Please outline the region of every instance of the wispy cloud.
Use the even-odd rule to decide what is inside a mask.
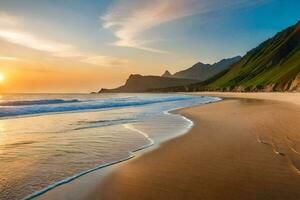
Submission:
[[[0,38],[1,38],[11,43],[17,44],[30,48],[37,50],[44,51],[52,53],[59,55],[64,55],[64,53],[66,53],[74,51],[74,47],[71,45],[62,43],[47,39],[42,38],[35,35],[31,33],[18,30],[9,30],[5,29],[5,30],[0,28]]]
[[[23,46],[34,50],[41,51],[48,53],[52,56],[59,57],[68,58],[72,58],[77,60],[81,62],[95,65],[108,67],[109,66],[118,66],[122,64],[126,64],[128,62],[123,59],[109,56],[99,55],[96,53],[88,53],[84,52],[74,45],[68,43],[55,40],[44,37],[34,33],[24,28],[23,19],[19,17],[0,12],[0,39],[1,39],[7,42]],[[11,57],[0,56],[0,60],[12,60],[15,58]]]
[[[11,61],[15,61],[19,59],[15,57],[5,56],[0,56],[0,60]]]
[[[20,17],[13,16],[8,14],[5,12],[0,12],[0,25],[11,26],[19,24],[22,20]]]
[[[163,50],[149,47],[149,43],[146,39],[141,39],[141,33],[164,23],[176,20],[197,14],[208,14],[208,13],[220,10],[248,6],[262,2],[267,0],[192,0],[133,0],[129,1],[123,0],[119,0],[110,8],[106,15],[102,16],[103,24],[103,28],[112,29],[114,34],[118,39],[113,45],[126,47],[130,47],[158,53],[167,53]]]
[[[90,56],[90,57],[83,59],[82,62],[85,62],[90,64],[104,66],[104,67],[117,66],[121,66],[129,64],[130,62],[129,60],[120,58],[105,56]]]
[[[4,40],[8,42],[24,46],[28,48],[51,53],[57,56],[65,57],[74,56],[79,56],[80,54],[73,45],[67,44],[63,42],[59,42],[54,40],[39,36],[29,31],[24,28],[24,22],[23,18],[9,14],[4,12],[0,12],[0,39]]]

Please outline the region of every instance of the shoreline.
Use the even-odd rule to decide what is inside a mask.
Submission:
[[[191,130],[186,133],[161,144],[159,147],[146,153],[142,153],[142,155],[121,164],[113,167],[111,168],[115,168],[113,170],[109,170],[110,172],[106,174],[102,181],[98,180],[93,184],[97,184],[97,186],[94,185],[96,189],[96,191],[98,191],[102,189],[107,190],[112,188],[107,185],[107,180],[113,179],[114,178],[109,178],[115,176],[114,174],[118,173],[118,171],[122,171],[122,168],[126,168],[126,164],[127,166],[133,165],[130,163],[140,162],[137,160],[145,160],[145,157],[149,157],[149,155],[154,154],[164,148],[171,143],[174,143],[174,141],[183,140],[186,136],[191,134],[192,130]],[[198,108],[199,107],[206,107],[210,105],[211,104],[208,104],[204,105],[200,105],[188,108],[182,108],[172,112],[176,114],[178,113],[182,115],[184,117],[186,117],[196,123],[196,127],[198,123],[198,119],[193,119],[193,116],[189,116],[186,112],[186,110],[190,110],[190,111]],[[83,195],[82,198],[76,198],[79,199],[84,199],[88,197],[88,199],[97,199],[99,192],[92,192],[92,190],[90,190],[88,195],[84,197]],[[61,194],[69,190],[69,192],[72,191],[80,189],[84,189],[84,187],[89,187],[84,185],[80,184],[76,186],[78,187],[70,187],[64,191],[64,189],[61,190],[60,193]],[[41,199],[51,199],[51,194],[50,197],[47,193],[43,195],[42,194]],[[114,199],[116,196],[113,198],[105,196],[101,196],[105,199]],[[89,178],[85,176],[86,180],[81,182],[89,182]],[[214,96],[214,94],[210,93],[206,95],[209,96]],[[205,95],[207,94],[198,93],[196,95]],[[229,99],[228,101],[241,101],[239,100],[233,100]],[[54,194],[56,193],[54,190],[50,192]],[[218,104],[227,101],[222,101],[217,103]],[[224,97],[227,99],[228,97],[229,96]],[[137,169],[141,170],[143,169],[139,168]],[[80,178],[79,180],[78,178],[78,182],[80,182]],[[219,97],[223,95],[218,96]],[[215,94],[218,95],[220,94]],[[115,198],[118,199],[120,198]]]
[[[204,92],[195,92],[190,94],[218,97],[229,98],[237,98],[248,99],[252,99],[269,100],[295,104],[299,106],[300,106],[300,92],[252,92]]]
[[[104,171],[109,171],[118,165],[122,165],[124,162],[129,161],[135,159],[160,147],[160,145],[168,141],[181,136],[187,133],[191,129],[194,124],[194,122],[186,117],[177,112],[177,110],[188,108],[190,107],[184,107],[167,110],[163,111],[163,114],[168,115],[178,115],[185,121],[189,123],[184,131],[175,135],[164,141],[155,142],[148,134],[141,131],[133,127],[124,127],[130,129],[137,132],[145,137],[150,143],[135,149],[131,150],[128,157],[101,165],[95,167],[85,171],[79,173],[48,186],[47,187],[35,192],[24,198],[25,200],[34,199],[42,199],[50,192],[54,191],[56,197],[55,190],[58,188],[71,183],[87,175],[95,173],[103,174],[104,177],[108,173]],[[218,102],[224,99],[218,98],[219,99],[212,100],[208,102],[202,103],[196,105],[204,105]],[[72,197],[73,200],[76,197]]]

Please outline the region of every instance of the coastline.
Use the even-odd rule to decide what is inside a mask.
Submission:
[[[300,92],[252,92],[247,93],[243,92],[197,92],[193,93],[190,94],[192,94],[206,96],[220,97],[227,98],[235,98],[250,99],[269,100],[295,104],[299,106],[300,106]]]
[[[129,152],[129,156],[122,159],[111,162],[101,165],[95,167],[88,170],[84,171],[62,180],[55,183],[46,187],[41,190],[35,192],[24,198],[25,199],[51,199],[56,198],[58,194],[61,197],[58,199],[64,199],[68,198],[73,199],[82,199],[81,194],[73,195],[72,193],[70,197],[65,197],[70,195],[70,193],[64,193],[64,187],[69,188],[69,186],[73,187],[73,183],[79,181],[80,184],[81,180],[87,178],[92,180],[94,175],[102,177],[107,175],[111,171],[119,165],[123,165],[123,162],[138,158],[144,154],[159,148],[160,144],[180,136],[187,133],[191,128],[194,124],[193,121],[178,113],[176,113],[176,110],[181,109],[187,107],[182,107],[169,109],[162,112],[165,115],[176,115],[180,118],[187,123],[185,128],[179,130],[175,132],[163,139],[162,138],[155,140],[148,135],[148,133],[142,131],[134,127],[129,124],[124,126],[124,128],[129,129],[139,134],[144,136],[149,142],[149,144],[144,145],[135,149],[133,149]],[[209,101],[201,102],[200,105],[212,103],[223,100],[220,98],[213,98]],[[99,181],[97,178],[97,182]]]
[[[202,115],[200,120],[195,111],[205,111],[208,115],[212,109],[229,106],[233,108],[237,106],[243,102],[246,109],[252,106],[268,106],[273,108],[277,106],[287,107],[286,103],[281,102],[249,100],[248,99],[231,99],[214,104],[210,104],[181,109],[174,111],[193,121],[195,125],[188,133],[170,140],[160,145],[160,147],[135,158],[131,160],[114,166],[109,169],[94,172],[79,179],[74,181],[75,183],[65,185],[49,192],[37,199],[50,199],[55,195],[59,195],[60,199],[71,199],[70,192],[75,192],[79,190],[86,190],[85,195],[77,196],[72,195],[78,199],[108,199],[137,199],[141,198],[149,199],[170,198],[179,199],[187,197],[193,198],[216,199],[227,194],[230,199],[244,198],[239,191],[233,192],[224,191],[213,195],[211,190],[216,191],[220,189],[223,183],[211,183],[211,179],[215,180],[222,177],[214,174],[210,177],[202,172],[210,172],[213,169],[207,168],[206,171],[193,173],[200,165],[195,168],[195,163],[199,163],[205,164],[211,162],[210,160],[221,161],[225,160],[220,158],[216,159],[212,156],[207,157],[209,153],[205,152],[199,153],[199,147],[201,151],[201,144],[205,146],[216,154],[222,153],[212,149],[217,145],[210,142],[206,144],[201,140],[195,145],[193,141],[200,137],[212,137],[206,134],[200,135],[195,135],[195,130],[199,130],[199,124],[202,132],[208,131],[210,127],[205,127],[205,117]],[[295,186],[300,186],[300,178],[283,165],[284,155],[280,158],[269,150],[270,148],[257,142],[254,136],[246,137],[241,140],[252,147],[259,148],[260,154],[259,158],[266,158],[274,164],[270,166],[280,166],[287,176],[295,182]],[[237,96],[221,93],[195,93],[203,95],[234,98]],[[241,157],[238,152],[232,155],[232,147],[226,147],[227,156],[232,157]],[[214,173],[233,173],[232,169],[225,171],[219,167],[215,166]],[[224,145],[224,141],[232,143],[229,137],[222,136],[223,141],[218,141],[220,145]],[[272,198],[276,197],[270,191],[264,199]],[[294,191],[289,194],[299,197],[297,192]],[[244,182],[249,179],[243,179],[241,180],[230,180],[233,181]],[[270,187],[274,185],[268,182],[266,186]],[[216,130],[214,137],[221,133]],[[189,163],[185,165],[179,158]],[[248,199],[255,199],[250,194]],[[219,111],[218,115],[227,113]],[[234,132],[239,136],[240,130]],[[225,163],[227,168],[233,167]],[[258,171],[262,177],[264,172]],[[251,174],[246,178],[254,178]],[[225,126],[224,119],[220,121]],[[157,175],[164,177],[164,181]],[[274,192],[283,190],[279,188]],[[296,106],[288,104],[288,107]],[[206,188],[207,184],[212,187]],[[230,183],[234,186],[240,185]],[[290,196],[284,198],[292,199]],[[299,96],[296,93],[296,100]],[[258,96],[254,99],[261,99]],[[189,148],[193,148],[192,153]],[[239,172],[243,171],[239,167]],[[217,122],[216,127],[220,126]],[[160,166],[159,170],[156,165]],[[97,174],[98,178],[93,175]],[[95,179],[91,182],[92,177]],[[239,112],[238,108],[235,112]],[[185,143],[184,147],[181,143]],[[204,188],[201,192],[201,187]],[[203,159],[206,159],[204,163]]]

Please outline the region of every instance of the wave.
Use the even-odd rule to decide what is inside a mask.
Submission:
[[[71,103],[75,103],[80,102],[79,100],[75,99],[70,100],[54,99],[47,99],[45,100],[37,100],[19,101],[8,101],[0,102],[0,106],[18,106],[35,105],[41,105],[56,104]]]
[[[33,115],[51,113],[69,112],[91,110],[108,109],[124,107],[135,106],[140,106],[149,104],[175,101],[192,100],[200,97],[192,96],[169,96],[165,97],[159,96],[161,97],[154,97],[140,98],[136,97],[124,98],[100,99],[86,101],[72,100],[49,100],[27,101],[20,102],[15,101],[15,106],[12,101],[12,106],[2,106],[0,110],[0,118],[28,115]]]
[[[129,155],[129,156],[119,160],[114,161],[101,165],[94,167],[96,168],[89,169],[80,173],[79,173],[67,178],[48,186],[45,188],[39,191],[37,191],[31,194],[24,198],[24,200],[30,200],[42,195],[43,194],[59,186],[70,182],[82,176],[98,170],[109,166],[123,162],[128,160],[134,157],[134,155]]]
[[[84,129],[97,128],[107,126],[117,125],[122,124],[133,123],[138,122],[138,119],[134,118],[125,118],[123,119],[114,119],[106,120],[88,121],[82,121],[78,122],[79,127],[78,127],[73,130],[80,130]]]
[[[67,184],[68,183],[80,177],[90,173],[101,169],[113,165],[126,161],[127,161],[135,157],[135,152],[143,150],[154,145],[154,140],[150,138],[147,134],[133,127],[132,125],[126,124],[124,127],[133,131],[137,132],[145,137],[149,142],[149,143],[136,149],[134,149],[128,152],[129,156],[113,161],[103,164],[101,164],[93,168],[83,171],[72,176],[64,179],[60,181],[54,183],[42,189],[31,194],[24,198],[24,200],[30,200],[40,196],[45,193],[61,185]]]
[[[30,200],[40,196],[45,193],[61,185],[67,184],[68,183],[80,177],[90,173],[101,169],[109,166],[117,164],[122,162],[127,161],[135,157],[135,152],[143,150],[154,145],[154,140],[149,137],[148,134],[141,131],[135,128],[131,125],[127,123],[124,127],[140,134],[144,136],[149,142],[149,143],[145,145],[135,149],[129,151],[128,154],[130,154],[126,157],[113,161],[107,163],[101,164],[95,167],[81,172],[69,177],[62,180],[54,183],[46,187],[41,190],[35,192],[25,197],[24,200]]]

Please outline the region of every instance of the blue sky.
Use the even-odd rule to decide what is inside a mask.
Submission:
[[[94,70],[99,76],[107,73],[115,79],[107,83],[100,83],[109,88],[118,85],[129,73],[160,74],[167,68],[173,72],[190,66],[198,61],[212,63],[224,58],[242,55],[279,31],[297,22],[300,18],[300,2],[296,0],[113,0],[8,0],[0,0],[0,44],[3,48],[0,52],[0,60],[19,61],[19,69],[22,64],[21,60],[29,60],[34,63],[32,69],[42,65],[48,68],[70,70]],[[96,82],[86,83],[86,89]]]

